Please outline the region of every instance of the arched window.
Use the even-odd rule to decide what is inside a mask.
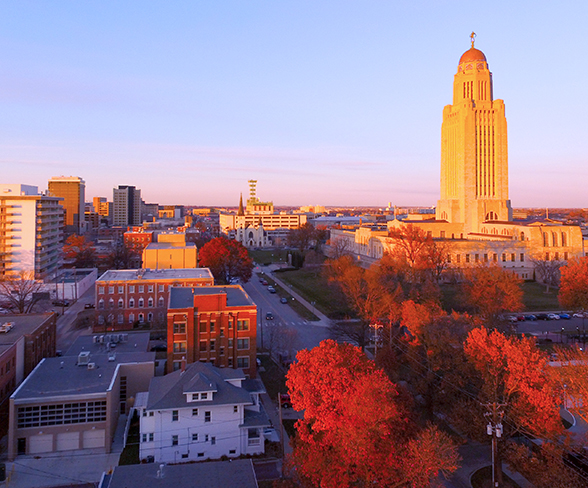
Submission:
[[[543,247],[548,247],[549,245],[548,240],[548,236],[546,232],[543,232]]]
[[[158,302],[158,307],[164,307],[164,302],[165,302],[163,297],[159,297]]]
[[[153,298],[150,297],[148,300],[148,307],[151,308],[153,307],[154,302]]]
[[[151,313],[148,313],[148,322],[152,322],[153,320],[153,313],[149,312]]]
[[[523,241],[525,240],[525,236],[524,232],[520,232],[520,240]]]
[[[565,232],[561,232],[561,245],[562,247],[566,247],[567,245],[567,236]]]
[[[441,220],[447,220],[448,218],[448,216],[446,212],[444,210],[441,214]]]
[[[552,244],[554,247],[558,247],[558,243],[557,234],[556,232],[552,232]]]
[[[138,316],[138,321],[141,323],[145,322],[144,321],[144,315],[143,313],[139,313]]]
[[[139,308],[143,308],[144,306],[144,300],[143,298],[139,298],[138,302],[138,306]]]
[[[98,308],[100,309],[104,309],[104,300],[102,299],[99,300]]]
[[[492,212],[487,213],[485,219],[487,221],[497,220],[497,215],[495,212],[491,211]]]
[[[109,302],[109,306],[112,310],[114,307],[114,300],[111,298],[110,298]]]
[[[118,307],[119,309],[124,307],[124,303],[122,298],[121,297],[118,301]]]
[[[133,323],[135,321],[135,317],[134,313],[130,313],[129,316],[129,323]]]
[[[132,299],[129,299],[129,308],[134,308],[135,306],[135,302],[134,298],[130,298]]]

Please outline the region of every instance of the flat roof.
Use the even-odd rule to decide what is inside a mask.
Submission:
[[[76,340],[70,347],[64,355],[69,356],[76,356],[83,351],[90,351],[91,355],[100,354],[106,354],[110,351],[120,353],[149,352],[148,346],[149,346],[150,332],[109,332],[97,334],[80,336]]]
[[[14,324],[12,329],[6,333],[0,333],[0,345],[11,345],[18,341],[23,335],[31,334],[54,314],[50,311],[49,313],[27,314],[14,314],[0,315],[0,326],[7,322],[11,322]]]
[[[240,285],[227,285],[225,286],[187,287],[172,287],[170,291],[170,297],[168,309],[180,309],[193,307],[194,301],[194,296],[214,295],[223,294],[227,295],[227,307],[256,306],[253,301]]]
[[[106,393],[112,381],[113,375],[119,364],[155,362],[155,353],[139,352],[141,353],[130,353],[116,354],[115,358],[111,361],[108,354],[91,354],[88,361],[96,366],[91,370],[85,365],[78,365],[78,355],[43,359],[11,396],[17,404],[20,400],[40,400],[61,397]]]
[[[171,465],[165,465],[162,471],[159,463],[154,463],[116,466],[109,482],[106,488],[141,488],[148,486],[155,488],[224,488],[228,487],[237,488],[259,488],[251,459],[236,459],[230,461],[191,463]]]
[[[183,248],[186,249],[196,249],[196,243],[172,242],[157,242],[155,243],[150,243],[145,249],[152,250],[156,250],[177,249]]]
[[[163,280],[186,279],[208,279],[213,280],[212,274],[208,268],[182,268],[178,269],[159,269],[155,270],[149,269],[107,270],[96,282],[121,281],[148,281]]]

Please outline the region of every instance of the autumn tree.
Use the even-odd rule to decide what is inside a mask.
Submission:
[[[287,375],[287,382],[293,407],[304,412],[304,417],[295,423],[298,434],[293,441],[292,460],[299,476],[313,485],[328,488],[347,486],[383,487],[402,486],[426,487],[441,473],[448,475],[457,469],[459,457],[449,437],[432,426],[420,431],[410,419],[409,413],[396,386],[357,347],[328,340],[323,342],[316,348],[299,352]]]
[[[333,260],[336,260],[346,255],[351,255],[351,246],[349,242],[344,236],[339,236],[330,240],[328,244],[329,244],[328,257]]]
[[[43,282],[35,279],[33,272],[22,271],[17,274],[4,276],[0,281],[0,299],[5,307],[9,308],[21,314],[32,313],[35,305],[40,299],[40,294],[44,289]]]
[[[212,240],[203,246],[199,253],[199,261],[201,266],[209,268],[214,277],[217,284],[229,284],[233,278],[240,278],[243,282],[247,282],[252,276],[253,263],[248,254],[247,250],[240,242],[224,237],[219,237]]]
[[[588,257],[580,257],[569,260],[567,264],[560,269],[561,273],[561,281],[558,299],[562,307],[566,308],[570,308],[578,310],[588,310]]]
[[[479,374],[479,393],[477,401],[473,402],[501,406],[505,413],[503,428],[502,442],[520,431],[547,439],[557,438],[563,432],[559,414],[560,397],[556,383],[548,373],[547,355],[536,347],[533,339],[525,338],[508,337],[496,330],[491,332],[484,327],[473,329],[469,334],[464,349],[468,360]],[[500,459],[496,464],[501,476]]]
[[[77,268],[87,268],[94,267],[97,261],[95,248],[92,243],[86,240],[84,236],[72,234],[66,240],[62,250],[64,257],[71,265]]]
[[[534,264],[537,281],[542,282],[546,287],[546,293],[549,293],[551,287],[556,287],[559,285],[560,275],[560,268],[565,264],[564,261],[546,259],[540,255],[536,255],[530,259]]]
[[[503,269],[497,265],[493,264],[486,265],[482,264],[464,269],[464,278],[461,288],[466,306],[473,312],[485,319],[489,325],[493,326],[497,324],[499,315],[505,312],[522,310],[523,306],[522,299],[521,279],[514,273]]]
[[[136,259],[137,255],[134,251],[127,246],[125,242],[122,239],[115,243],[112,250],[105,259],[105,264],[108,269],[132,269]]]

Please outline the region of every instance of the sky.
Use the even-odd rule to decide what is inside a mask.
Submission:
[[[443,106],[452,103],[452,85],[460,55],[470,47],[469,33],[476,31],[476,47],[485,53],[494,79],[494,97],[505,100],[509,142],[510,197],[513,207],[588,207],[588,28],[588,1],[563,1],[339,0],[227,0],[155,1],[3,0],[0,4],[0,181],[46,187],[49,177],[77,175],[86,181],[86,201],[97,195],[112,199],[113,187],[134,184],[148,203],[218,206],[237,205],[240,192],[247,196],[249,179],[257,180],[257,196],[278,206],[313,205],[339,206],[434,205],[439,197],[440,138]]]

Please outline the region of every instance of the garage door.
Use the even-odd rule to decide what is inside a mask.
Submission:
[[[29,454],[35,454],[49,452],[53,451],[53,434],[45,434],[43,435],[37,435],[29,437]]]
[[[68,432],[57,434],[56,443],[56,450],[59,451],[71,450],[75,450],[79,449],[79,432]]]
[[[105,430],[101,430],[95,429],[97,430],[91,430],[83,432],[83,448],[96,448],[105,446]]]

